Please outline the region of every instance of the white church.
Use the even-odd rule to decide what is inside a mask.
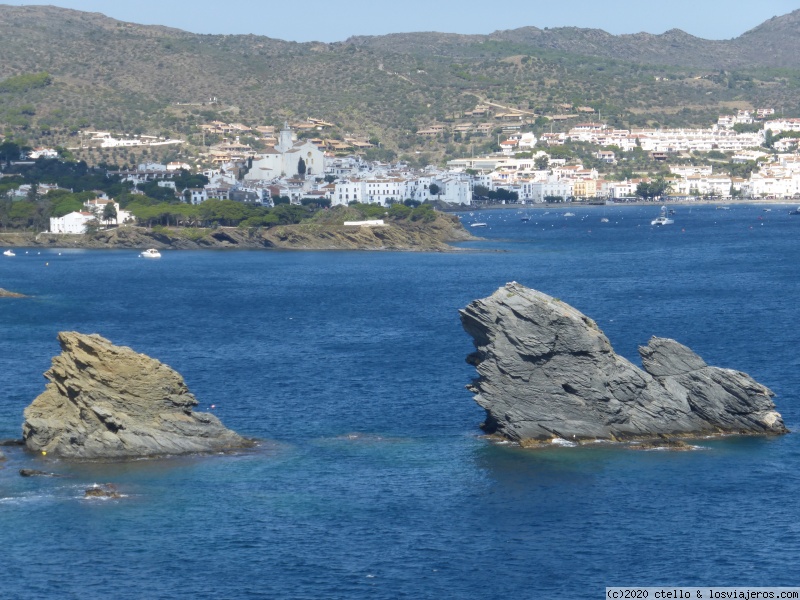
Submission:
[[[323,176],[325,168],[323,152],[318,147],[306,140],[300,141],[294,141],[291,128],[286,123],[280,133],[279,142],[274,148],[261,153],[254,158],[251,169],[245,176],[245,180],[254,181],[267,181],[282,177],[292,178],[299,175],[300,159],[304,162],[307,176]]]

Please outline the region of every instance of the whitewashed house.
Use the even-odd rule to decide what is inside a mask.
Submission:
[[[204,202],[209,199],[209,191],[205,188],[188,188],[182,193],[190,192],[189,203],[196,205],[200,204]],[[227,188],[225,197],[227,198],[230,188]]]
[[[87,211],[76,211],[60,217],[50,217],[50,233],[75,234],[82,234],[86,233],[86,226],[88,222],[96,219],[95,215]]]
[[[434,183],[439,186],[440,194],[430,197],[451,204],[458,204],[471,205],[472,201],[472,185],[468,178],[453,176],[449,176],[435,179]]]
[[[332,199],[332,205],[346,205],[352,202],[363,202],[365,198],[365,193],[364,182],[358,179],[346,180],[336,181],[334,195]]]

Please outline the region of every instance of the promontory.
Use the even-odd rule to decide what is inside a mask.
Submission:
[[[788,431],[774,405],[771,390],[739,371],[708,366],[697,354],[674,340],[654,337],[640,351],[643,370],[615,353],[608,339],[591,318],[557,299],[512,281],[487,298],[474,301],[460,312],[463,327],[473,338],[476,351],[467,358],[477,369],[479,376],[469,387],[477,403],[486,410],[485,432],[528,445],[560,438],[572,441],[604,440],[617,441],[646,439],[668,436],[696,436],[726,434],[782,434]]]
[[[215,415],[192,411],[198,402],[188,389],[181,375],[163,363],[125,347],[115,345],[103,337],[72,332],[61,332],[58,337],[63,353],[53,358],[51,367],[44,375],[49,381],[45,390],[24,410],[23,439],[28,450],[45,453],[49,456],[74,459],[120,459],[233,450],[252,446],[252,442],[224,427]]]
[[[0,234],[0,242],[11,247],[112,249],[141,249],[150,248],[180,250],[215,249],[222,250],[238,249],[309,250],[431,251],[442,252],[455,250],[450,244],[474,239],[465,229],[456,215],[431,210],[423,212],[424,217],[418,220],[386,217],[366,220],[356,211],[348,207],[338,207],[325,211],[321,211],[308,221],[265,227],[215,227],[211,228],[161,227],[152,229],[127,225],[79,235],[23,232]]]

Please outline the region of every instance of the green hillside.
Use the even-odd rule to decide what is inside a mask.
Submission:
[[[381,141],[381,155],[440,156],[491,145],[495,138],[445,133],[427,141],[414,133],[432,123],[495,122],[492,117],[464,115],[484,101],[528,111],[525,117],[537,131],[568,125],[536,118],[574,112],[576,107],[593,107],[610,123],[622,127],[650,125],[708,126],[720,114],[737,108],[770,106],[787,115],[800,115],[800,11],[771,20],[736,39],[725,41],[700,40],[682,32],[614,36],[598,30],[569,28],[542,30],[530,27],[483,36],[427,33],[352,38],[339,43],[294,43],[256,36],[198,35],[167,28],[124,23],[96,14],[42,6],[0,7],[0,127],[5,135],[36,144],[76,146],[80,129],[179,136],[201,145],[198,125],[216,119],[262,125],[315,117],[337,124],[332,136],[352,134]],[[97,153],[89,159],[129,159],[128,152]]]

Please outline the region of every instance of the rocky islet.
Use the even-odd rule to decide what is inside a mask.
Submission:
[[[557,299],[512,281],[487,298],[474,301],[460,312],[463,327],[473,338],[476,349],[468,358],[480,374],[469,387],[477,403],[486,410],[485,432],[528,445],[560,438],[568,440],[633,440],[672,436],[694,436],[724,434],[780,434],[788,432],[772,400],[773,393],[743,372],[708,366],[697,354],[674,340],[654,337],[640,350],[643,370],[615,353],[608,339],[591,318]]]
[[[26,449],[52,457],[76,459],[122,459],[234,450],[252,446],[253,442],[224,427],[215,415],[192,411],[198,403],[178,373],[157,360],[123,346],[117,346],[101,336],[62,331],[58,337],[63,352],[54,358],[45,376],[49,381],[44,392],[24,410],[23,437]]]

